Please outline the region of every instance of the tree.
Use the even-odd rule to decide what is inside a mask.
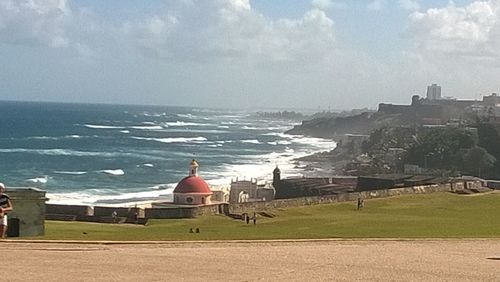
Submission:
[[[471,132],[464,129],[456,128],[434,128],[430,129],[422,129],[417,135],[417,139],[408,150],[405,159],[405,163],[417,164],[422,167],[436,169],[442,169],[451,170],[459,168],[462,166],[463,154],[464,149],[470,149],[475,145],[475,141]]]
[[[497,160],[495,157],[489,154],[487,150],[481,147],[476,146],[467,150],[463,156],[463,172],[471,175],[475,175],[481,178],[481,172],[484,172],[494,166]]]

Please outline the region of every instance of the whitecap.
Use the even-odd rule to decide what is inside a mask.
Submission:
[[[38,177],[30,179],[25,180],[28,182],[39,184],[43,184],[47,183],[48,179],[47,176],[43,176],[45,177]]]
[[[139,140],[155,141],[165,143],[188,143],[192,142],[194,143],[206,141],[208,140],[204,137],[181,137],[161,138],[156,138],[140,137],[132,136],[131,138]]]
[[[146,125],[142,126],[132,126],[128,128],[143,130],[159,130],[163,129],[163,127],[158,125]]]
[[[119,132],[126,134],[130,133],[130,131],[128,130],[122,130]]]
[[[84,124],[85,127],[95,129],[122,129],[125,127],[120,126],[116,126],[100,125],[88,124]]]
[[[80,175],[87,174],[87,172],[83,171],[55,171],[53,172],[59,174],[76,175]]]
[[[168,126],[210,126],[210,124],[197,123],[191,122],[176,121],[174,122],[166,122],[165,124]]]
[[[121,176],[125,174],[125,172],[121,169],[109,169],[105,170],[101,170],[98,172],[100,172],[111,175],[117,176]]]
[[[259,144],[261,143],[257,140],[255,139],[251,139],[249,140],[241,140],[242,143],[248,143],[255,144]]]
[[[242,129],[249,130],[260,130],[260,128],[248,126],[243,126]]]

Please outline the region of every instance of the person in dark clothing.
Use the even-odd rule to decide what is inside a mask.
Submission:
[[[7,213],[13,210],[12,204],[8,195],[4,193],[5,191],[5,187],[3,183],[0,183],[0,234],[1,238],[5,238],[5,234],[7,229]]]

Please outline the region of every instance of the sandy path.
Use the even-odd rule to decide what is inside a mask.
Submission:
[[[346,240],[340,241],[284,242],[234,242],[222,243],[214,242],[198,243],[194,242],[149,244],[96,244],[66,243],[0,242],[0,248],[3,260],[0,266],[5,281],[223,281],[355,281],[500,281],[500,240],[413,240],[409,241],[373,240]]]

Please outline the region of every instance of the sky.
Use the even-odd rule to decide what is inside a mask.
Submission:
[[[156,0],[143,1],[122,0],[0,0],[0,100],[159,105],[227,108],[330,109],[376,108],[379,102],[408,104],[415,93],[425,97],[426,86],[435,83],[442,85],[442,95],[464,99],[478,99],[493,92],[500,92],[500,0],[479,1],[401,0]]]

